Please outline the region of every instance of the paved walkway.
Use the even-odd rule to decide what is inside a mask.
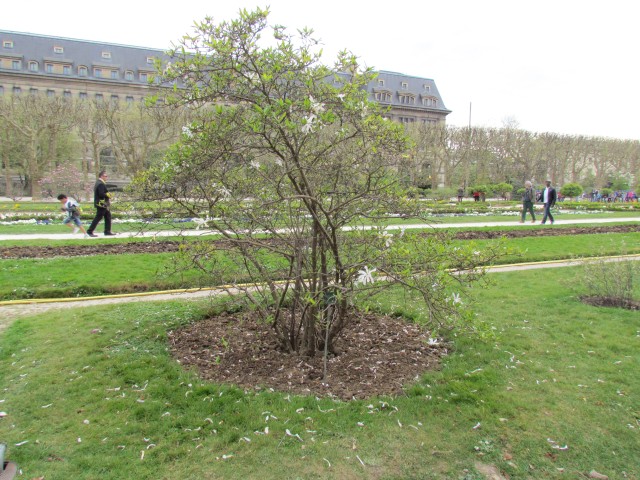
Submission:
[[[519,223],[517,219],[505,221],[483,222],[483,221],[460,223],[441,223],[437,220],[429,224],[414,224],[390,226],[387,230],[436,228],[434,229],[458,228],[503,227],[523,227],[532,226],[532,222]],[[106,237],[97,232],[99,238],[107,239],[128,238],[154,238],[180,235],[187,236],[198,236],[211,235],[216,233],[208,230],[187,230],[181,231],[177,229],[173,230],[147,232],[135,231],[118,231],[119,225],[115,224],[113,229],[119,235]],[[640,226],[640,215],[635,217],[617,218],[565,218],[556,220],[554,226],[590,224],[599,223],[603,224],[610,223],[636,223]],[[75,234],[67,233],[39,233],[35,234],[10,234],[0,235],[0,241],[7,240],[32,240],[37,239],[58,240],[83,239],[82,233]],[[554,228],[549,224],[543,226],[538,221],[535,225],[541,228]],[[93,241],[93,238],[86,238],[86,241]]]

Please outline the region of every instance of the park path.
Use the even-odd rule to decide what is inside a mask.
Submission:
[[[440,223],[438,219],[428,224],[418,224],[396,225],[389,226],[387,230],[414,229],[422,229],[435,228],[433,229],[496,227],[529,227],[533,225],[529,220],[523,224],[519,224],[517,216],[505,221],[483,222],[481,219],[476,222],[454,223]],[[181,230],[175,229],[160,231],[117,231],[118,225],[116,224],[114,229],[118,235],[105,237],[98,233],[99,238],[109,239],[126,238],[154,238],[180,235],[185,236],[201,236],[215,234],[215,232],[204,230]],[[548,224],[542,227],[539,221],[534,224],[542,228],[551,228],[555,226],[592,224],[597,223],[603,224],[610,223],[640,223],[640,214],[634,217],[618,218],[561,218],[556,220],[554,226]],[[81,239],[83,234],[61,233],[39,233],[35,234],[6,234],[0,235],[0,241],[32,240],[37,239],[58,240]],[[92,241],[92,238],[87,238],[86,241]]]

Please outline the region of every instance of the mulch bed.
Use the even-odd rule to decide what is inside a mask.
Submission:
[[[259,321],[252,313],[226,314],[195,323],[177,331],[169,332],[169,338],[172,354],[185,368],[196,368],[202,378],[216,383],[231,384],[249,390],[272,389],[276,391],[335,398],[343,400],[360,399],[381,395],[401,396],[404,387],[413,383],[424,373],[439,367],[441,357],[448,352],[444,344],[429,345],[429,332],[405,320],[392,317],[352,311],[352,326],[348,328],[343,338],[337,341],[338,355],[328,357],[327,377],[323,379],[323,352],[311,358],[279,351],[269,325]]]
[[[24,246],[0,247],[0,258],[46,258],[62,256],[81,256],[122,254],[165,253],[178,251],[181,242],[173,241],[163,241],[149,240],[124,243],[104,244],[55,245],[41,246]],[[513,238],[553,236],[563,236],[587,234],[621,233],[636,232],[640,231],[640,225],[628,225],[584,227],[544,227],[533,229],[523,229],[500,231],[465,231],[456,233],[455,238],[465,240],[502,238]]]

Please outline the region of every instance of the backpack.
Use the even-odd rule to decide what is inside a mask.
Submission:
[[[80,206],[75,200],[71,199],[67,202],[67,209],[69,213],[70,216],[74,217],[78,217],[82,214],[82,210]]]

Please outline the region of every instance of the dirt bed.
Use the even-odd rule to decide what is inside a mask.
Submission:
[[[429,333],[418,326],[396,318],[353,311],[351,315],[352,326],[337,343],[339,354],[328,357],[327,376],[323,379],[324,366],[322,352],[311,358],[278,351],[270,326],[247,314],[241,316],[223,315],[193,324],[181,330],[169,333],[172,354],[184,367],[195,367],[203,378],[218,383],[232,384],[245,389],[268,389],[305,395],[326,396],[346,400],[366,398],[377,395],[401,395],[404,387],[412,383],[425,372],[439,367],[440,359],[447,351],[444,344],[429,344]]]
[[[111,244],[92,244],[35,246],[24,246],[0,247],[0,258],[47,258],[63,256],[81,256],[123,254],[163,253],[176,252],[181,244],[177,241],[154,241],[150,240],[145,242],[134,242]],[[479,230],[459,232],[455,234],[456,238],[465,240],[498,238],[503,237],[510,238],[577,235],[586,234],[623,233],[640,231],[640,225],[620,225],[618,226],[575,227],[544,227],[533,229],[528,229],[484,231]]]

